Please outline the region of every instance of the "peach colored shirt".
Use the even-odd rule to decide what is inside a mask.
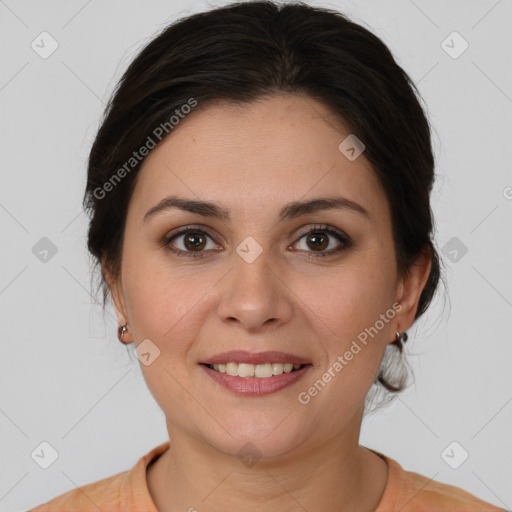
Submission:
[[[149,463],[155,459],[169,448],[171,441],[167,441],[140,458],[132,469],[67,492],[27,512],[97,512],[99,508],[103,512],[158,512],[149,492],[146,477],[146,469]],[[482,500],[462,489],[451,485],[440,483],[414,472],[405,471],[396,461],[378,452],[371,450],[386,460],[389,469],[388,482],[381,500],[375,512],[500,512],[506,511]]]

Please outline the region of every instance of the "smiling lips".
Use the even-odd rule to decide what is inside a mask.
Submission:
[[[200,363],[207,373],[213,380],[234,392],[249,395],[259,395],[271,393],[283,388],[300,379],[311,364],[308,360],[291,354],[272,351],[256,353],[251,353],[244,351],[231,351],[214,356]]]

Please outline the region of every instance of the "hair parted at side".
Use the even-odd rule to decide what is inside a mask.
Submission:
[[[364,156],[371,164],[386,194],[390,207],[398,274],[405,277],[421,253],[429,253],[432,259],[430,275],[421,294],[415,319],[419,318],[430,305],[441,277],[441,262],[433,241],[434,221],[429,200],[435,176],[429,122],[420,103],[420,95],[412,80],[396,62],[386,45],[374,34],[337,11],[296,2],[280,4],[268,0],[235,3],[183,18],[169,25],[144,46],[125,71],[106,106],[103,118],[89,155],[87,181],[83,204],[89,216],[88,248],[98,267],[103,262],[115,279],[120,277],[123,238],[128,206],[143,159],[126,166],[135,151],[144,145],[157,127],[169,126],[169,119],[180,114],[183,105],[197,103],[193,110],[205,108],[218,99],[243,105],[270,95],[286,93],[306,95],[326,106],[336,118],[365,144]],[[394,371],[387,350],[374,386],[373,392],[395,393],[403,390],[408,376],[402,370]],[[109,295],[109,288],[102,271],[99,285],[103,292],[103,308]],[[402,347],[398,344],[394,353],[401,361]],[[115,177],[115,186],[105,187]]]

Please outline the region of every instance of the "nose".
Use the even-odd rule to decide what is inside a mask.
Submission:
[[[245,260],[236,253],[233,256],[233,266],[224,283],[218,308],[218,314],[222,322],[237,324],[248,332],[258,332],[264,329],[270,328],[274,329],[290,320],[293,312],[293,293],[286,284],[286,277],[276,264],[270,263],[265,250],[251,263]]]

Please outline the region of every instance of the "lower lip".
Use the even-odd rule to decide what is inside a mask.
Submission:
[[[232,376],[227,374],[216,371],[201,363],[203,369],[215,382],[236,393],[248,396],[258,396],[270,394],[278,391],[286,387],[291,385],[299,380],[304,376],[311,366],[310,364],[302,366],[299,370],[292,372],[266,378]]]

